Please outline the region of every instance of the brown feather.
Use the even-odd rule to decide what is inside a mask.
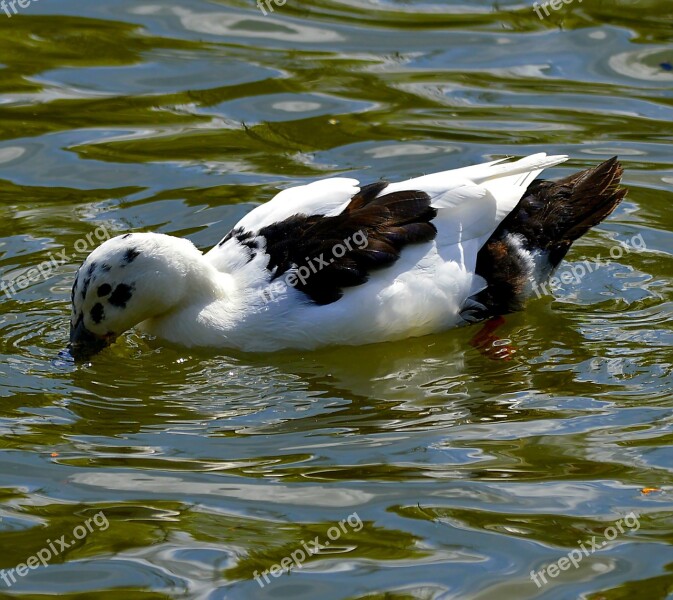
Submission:
[[[540,251],[547,256],[551,269],[555,268],[565,256],[574,242],[610,215],[626,195],[627,190],[619,186],[624,169],[615,157],[593,168],[586,170],[556,182],[537,180],[532,183],[517,206],[500,225],[478,254],[476,272],[487,280],[488,287],[477,296],[477,300],[485,305],[490,315],[501,314],[522,309],[525,301],[523,291],[530,275],[511,235],[516,235],[527,251]]]

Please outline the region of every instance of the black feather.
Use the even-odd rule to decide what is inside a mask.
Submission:
[[[403,191],[378,196],[389,184],[378,182],[361,188],[339,215],[333,216],[297,214],[261,229],[257,234],[266,240],[266,252],[269,256],[268,268],[272,273],[272,279],[276,279],[293,269],[310,273],[298,281],[295,286],[318,304],[329,304],[342,298],[344,288],[361,285],[367,281],[371,271],[389,266],[399,259],[401,252],[407,245],[432,241],[438,232],[431,222],[438,212],[430,205],[430,197],[422,191]],[[223,242],[233,237],[253,235],[249,232],[233,230]],[[367,243],[357,242],[363,235]],[[320,262],[320,268],[315,272],[316,262]],[[340,247],[339,256],[334,252]]]

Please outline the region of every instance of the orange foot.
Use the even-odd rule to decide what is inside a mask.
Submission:
[[[495,335],[495,331],[505,323],[505,318],[501,316],[493,318],[486,322],[481,330],[471,339],[470,344],[478,350],[483,355],[493,360],[512,360],[513,356],[516,352],[515,348],[509,344],[509,340],[502,339]]]

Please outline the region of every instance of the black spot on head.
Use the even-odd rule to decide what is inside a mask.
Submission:
[[[101,267],[101,271],[104,272],[108,272],[110,271],[112,267],[108,264],[103,264]]]
[[[70,331],[72,336],[72,332],[82,321],[84,316],[82,312],[81,312],[77,315],[74,325],[71,321]]]
[[[109,303],[114,306],[122,308],[125,308],[127,302],[132,296],[133,288],[134,287],[126,284],[118,284],[109,298]]]
[[[82,299],[86,299],[86,297],[91,280],[91,276],[88,276],[85,280],[83,286],[81,296],[82,294]]]
[[[129,238],[132,234],[130,233],[128,233],[124,235],[120,238],[123,240]]]
[[[88,277],[92,276],[97,267],[97,263],[95,261],[91,263],[87,272]]]
[[[93,306],[90,312],[90,316],[94,323],[99,324],[105,317],[104,309],[102,303],[98,303]]]
[[[74,304],[76,289],[78,284],[79,278],[79,268],[71,291],[71,303]]]
[[[97,296],[99,297],[103,297],[107,296],[111,293],[112,289],[111,285],[110,285],[106,283],[98,287],[97,292]]]
[[[124,254],[122,261],[122,267],[127,265],[134,261],[140,254],[140,251],[134,248],[129,248]]]

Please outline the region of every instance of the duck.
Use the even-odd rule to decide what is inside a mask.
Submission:
[[[285,189],[244,216],[213,248],[204,253],[187,239],[150,232],[125,233],[109,239],[92,251],[79,268],[72,287],[69,351],[76,360],[89,359],[133,328],[166,344],[186,348],[230,349],[245,352],[270,352],[372,344],[434,334],[520,311],[551,277],[575,241],[611,214],[627,193],[621,185],[623,169],[617,157],[557,181],[540,178],[541,173],[568,160],[568,156],[540,153],[518,159],[507,158],[390,183],[382,180],[362,185],[355,178],[335,177]]]

